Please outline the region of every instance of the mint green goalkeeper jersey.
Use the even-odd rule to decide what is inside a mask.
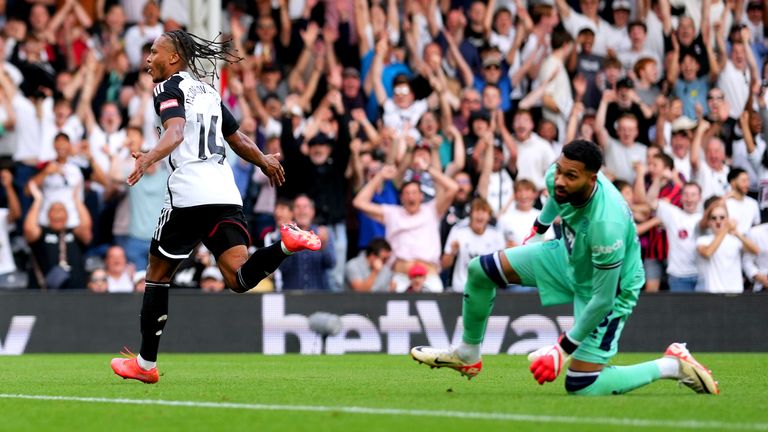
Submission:
[[[557,215],[561,216],[563,231],[562,241],[568,253],[569,263],[573,270],[574,295],[586,300],[596,295],[613,295],[613,310],[629,314],[635,305],[645,280],[639,240],[631,211],[622,195],[602,173],[598,173],[597,186],[589,200],[582,205],[577,207],[570,204],[559,204],[554,199],[554,182],[556,167],[554,163],[546,173],[545,180],[550,196],[539,218],[542,223],[550,224]],[[593,285],[593,272],[600,270],[608,270],[620,268],[619,283],[615,290],[601,290]],[[591,331],[585,328],[579,333]]]

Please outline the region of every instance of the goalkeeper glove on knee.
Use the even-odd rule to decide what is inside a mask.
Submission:
[[[560,373],[564,366],[570,359],[570,355],[575,351],[578,346],[564,333],[559,338],[556,344],[543,347],[529,354],[528,359],[531,363],[529,369],[538,383],[542,385],[546,382],[551,382],[555,380]]]

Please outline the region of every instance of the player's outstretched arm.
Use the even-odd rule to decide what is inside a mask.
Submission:
[[[148,167],[160,160],[166,157],[183,141],[184,135],[183,133],[186,121],[183,117],[172,117],[164,122],[163,126],[165,129],[156,146],[150,151],[146,153],[137,152],[133,152],[132,156],[135,160],[135,166],[134,171],[127,177],[127,183],[131,186],[135,185],[141,178]]]
[[[264,154],[258,147],[249,137],[238,130],[225,138],[232,149],[241,158],[259,167],[268,178],[271,186],[281,186],[285,181],[285,171],[279,160],[280,154]]]

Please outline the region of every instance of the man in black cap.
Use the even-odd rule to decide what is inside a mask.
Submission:
[[[651,108],[644,105],[635,91],[633,81],[626,77],[619,80],[617,83],[615,92],[606,91],[609,102],[607,109],[605,127],[611,137],[618,139],[619,137],[615,127],[616,121],[625,114],[631,114],[637,119],[638,127],[638,134],[637,141],[649,146],[648,130],[650,126],[653,113]]]

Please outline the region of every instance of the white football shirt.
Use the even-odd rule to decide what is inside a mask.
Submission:
[[[180,117],[186,119],[183,142],[173,150],[167,159],[169,170],[168,186],[165,199],[165,208],[189,207],[201,205],[229,204],[242,206],[241,196],[235,184],[230,164],[225,162],[225,137],[234,134],[238,129],[238,124],[228,109],[222,105],[220,95],[212,86],[196,79],[186,72],[179,72],[155,87],[154,94],[154,107],[159,119],[159,131],[161,136],[164,130],[162,124],[171,118]]]

